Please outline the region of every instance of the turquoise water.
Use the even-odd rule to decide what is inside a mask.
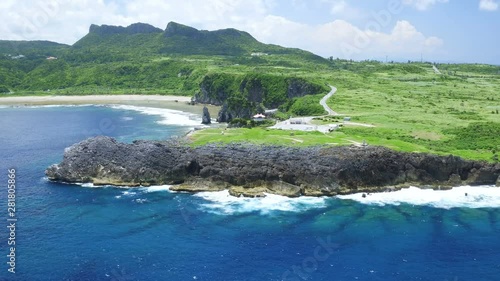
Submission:
[[[457,192],[424,194],[413,191],[413,195],[395,194],[400,198],[375,197],[367,204],[355,196],[347,198],[308,198],[290,199],[272,195],[264,199],[240,199],[229,197],[226,192],[194,194],[168,192],[168,187],[153,187],[128,190],[110,187],[94,188],[46,182],[43,172],[47,166],[60,161],[65,147],[94,135],[110,135],[128,143],[134,139],[163,139],[186,133],[197,121],[171,112],[149,114],[143,109],[84,106],[75,107],[0,108],[0,187],[0,218],[7,226],[7,169],[15,166],[17,179],[16,274],[7,272],[7,239],[9,234],[4,225],[0,234],[1,255],[0,280],[310,280],[500,280],[500,210],[497,206],[500,198],[493,188],[484,188],[491,193],[472,190],[469,200],[457,196]],[[184,126],[167,125],[169,117]],[[414,197],[438,197],[434,202]]]

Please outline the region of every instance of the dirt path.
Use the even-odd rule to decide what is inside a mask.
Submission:
[[[329,86],[331,87],[331,91],[320,100],[320,105],[322,105],[326,112],[327,110],[328,114],[334,116],[339,115],[339,114],[330,108],[326,103],[326,102],[329,98],[333,96],[337,90],[338,89],[334,87],[330,85]]]
[[[439,69],[434,65],[432,66],[435,73],[438,74],[442,74],[439,70]]]

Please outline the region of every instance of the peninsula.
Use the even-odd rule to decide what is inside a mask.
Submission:
[[[171,190],[191,192],[228,190],[232,196],[261,197],[268,193],[292,197],[303,196],[330,196],[362,192],[379,192],[398,189],[412,185],[425,188],[444,189],[462,185],[500,185],[500,164],[464,160],[454,156],[438,156],[427,154],[398,152],[382,147],[361,147],[345,146],[335,147],[319,146],[309,147],[261,146],[240,144],[199,146],[195,148],[170,142],[148,141],[136,141],[131,144],[120,143],[109,137],[96,137],[85,140],[66,149],[62,163],[47,168],[46,174],[50,180],[71,183],[91,183],[97,185],[133,186],[172,185]]]

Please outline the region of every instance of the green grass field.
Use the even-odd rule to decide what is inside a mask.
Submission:
[[[344,62],[346,69],[321,70],[311,73],[306,73],[295,70],[287,70],[302,76],[314,75],[318,79],[337,87],[338,91],[328,102],[329,106],[341,114],[351,117],[353,122],[373,124],[375,128],[353,127],[346,127],[329,134],[297,132],[292,136],[286,131],[268,130],[260,128],[248,129],[229,129],[222,135],[220,131],[212,130],[197,132],[192,136],[193,145],[199,145],[209,142],[249,142],[263,144],[296,145],[344,145],[365,140],[372,145],[380,145],[403,151],[458,155],[470,159],[496,161],[500,150],[500,76],[496,66],[488,72],[488,66],[478,65],[444,65],[443,75],[434,73],[431,64],[420,63],[408,64],[386,64],[365,62],[353,63]],[[459,70],[445,70],[450,68]]]

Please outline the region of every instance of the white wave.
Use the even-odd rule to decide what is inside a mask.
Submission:
[[[41,108],[52,108],[71,107],[83,107],[96,106],[92,104],[52,104],[50,105],[15,105],[11,107],[28,108],[32,109]]]
[[[130,186],[112,185],[96,185],[93,183],[73,183],[61,182],[61,183],[73,185],[77,185],[88,188],[106,188],[121,189],[128,190],[133,189],[138,187],[136,186]],[[125,192],[127,192],[126,190]]]
[[[164,125],[194,126],[202,127],[201,122],[201,116],[177,110],[159,108],[143,107],[139,106],[121,105],[111,105],[110,107],[115,109],[135,111],[144,114],[149,115],[160,116],[162,119],[157,123]]]
[[[133,196],[137,194],[136,192],[132,191],[126,191],[122,192],[123,195],[128,196]]]
[[[160,186],[151,186],[142,188],[142,190],[148,193],[155,192],[161,192],[166,191],[170,192],[170,189],[171,185],[162,185]]]
[[[206,200],[206,203],[201,204],[201,208],[209,212],[220,214],[234,214],[256,212],[263,214],[268,214],[274,211],[298,212],[314,208],[321,208],[326,207],[326,198],[310,197],[291,198],[283,196],[268,194],[263,198],[255,198],[237,197],[231,196],[227,190],[216,192],[203,192],[195,194],[194,196],[200,197]]]
[[[364,199],[361,193],[347,195],[337,196],[337,198],[354,200],[361,203],[381,206],[386,205],[399,205],[403,203],[415,205],[425,205],[440,208],[448,209],[456,207],[473,208],[500,208],[500,188],[492,186],[462,186],[447,190],[442,190],[422,189],[415,187],[406,188],[398,191],[379,193],[373,193],[369,195],[365,193],[366,197]]]

